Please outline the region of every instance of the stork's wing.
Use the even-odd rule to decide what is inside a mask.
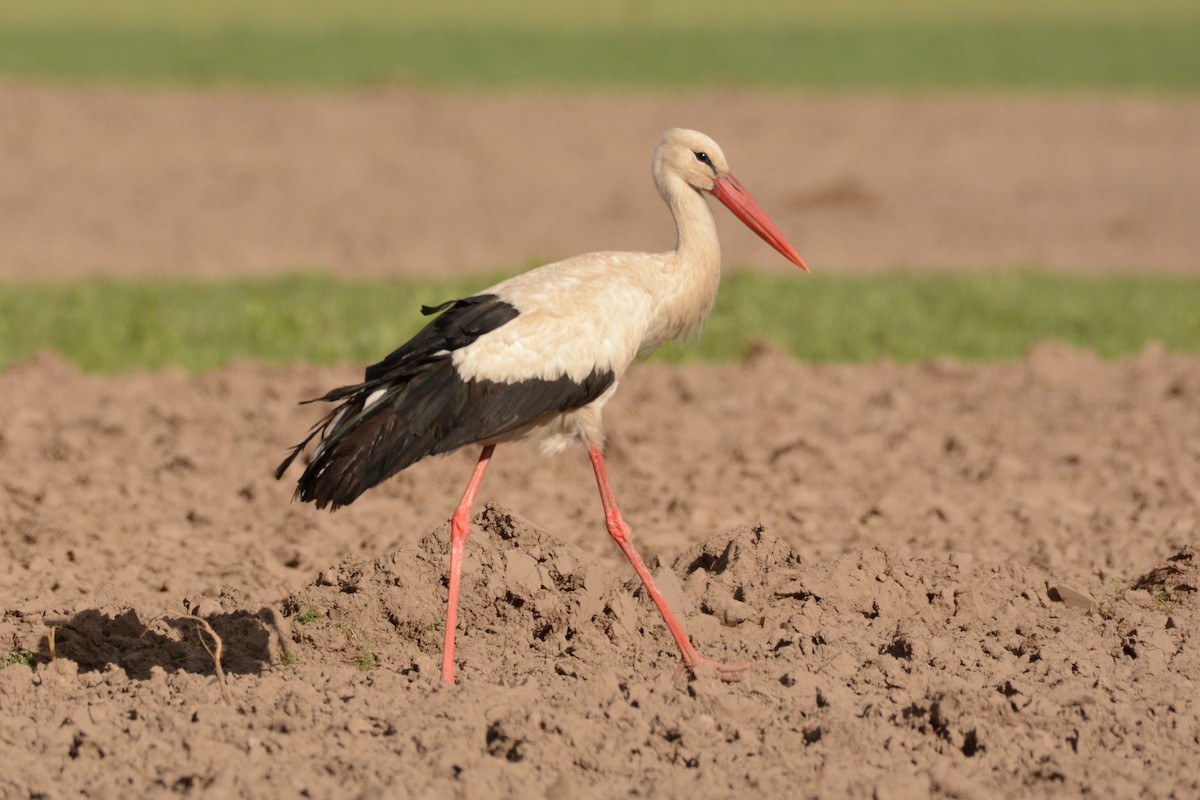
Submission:
[[[453,365],[452,354],[520,316],[515,307],[494,295],[478,295],[426,310],[441,315],[388,357],[367,369],[364,382],[332,390],[320,399],[340,402],[291,453],[275,472],[278,478],[313,437],[323,437],[298,484],[297,498],[336,508],[354,501],[362,492],[428,455],[450,452],[464,445],[503,436],[557,413],[581,407],[600,396],[616,380],[611,372],[595,373],[580,381],[562,377],[509,381],[463,378]]]

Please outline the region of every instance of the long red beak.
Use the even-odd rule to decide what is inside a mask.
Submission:
[[[730,172],[716,181],[712,193],[745,224],[786,258],[807,272],[808,267],[767,215]]]

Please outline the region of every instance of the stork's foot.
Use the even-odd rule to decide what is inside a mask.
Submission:
[[[674,674],[672,679],[677,679],[686,671],[696,672],[702,670],[709,672],[722,681],[727,682],[740,682],[744,676],[740,673],[753,667],[753,662],[747,662],[739,664],[727,664],[699,656],[694,652],[684,656]]]

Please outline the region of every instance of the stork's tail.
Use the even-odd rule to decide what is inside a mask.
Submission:
[[[424,453],[414,452],[411,446],[405,448],[406,431],[393,403],[386,401],[389,391],[373,385],[362,384],[334,390],[318,400],[330,401],[343,400],[315,425],[305,439],[292,448],[275,471],[275,478],[281,478],[291,464],[315,438],[319,440],[297,484],[295,498],[303,502],[314,502],[318,508],[329,507],[334,510],[352,502],[365,491],[419,459]]]

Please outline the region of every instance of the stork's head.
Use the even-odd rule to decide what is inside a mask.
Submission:
[[[711,193],[748,226],[786,258],[807,271],[807,266],[766,214],[730,172],[724,153],[716,142],[704,134],[693,130],[677,128],[666,131],[653,156],[653,171],[656,184],[664,198],[671,203],[672,183],[681,180],[696,191]]]
[[[688,129],[676,128],[666,132],[654,155],[654,166],[655,178],[660,186],[669,173],[681,178],[694,189],[712,192],[718,178],[728,173],[728,165],[720,146],[705,134]]]

